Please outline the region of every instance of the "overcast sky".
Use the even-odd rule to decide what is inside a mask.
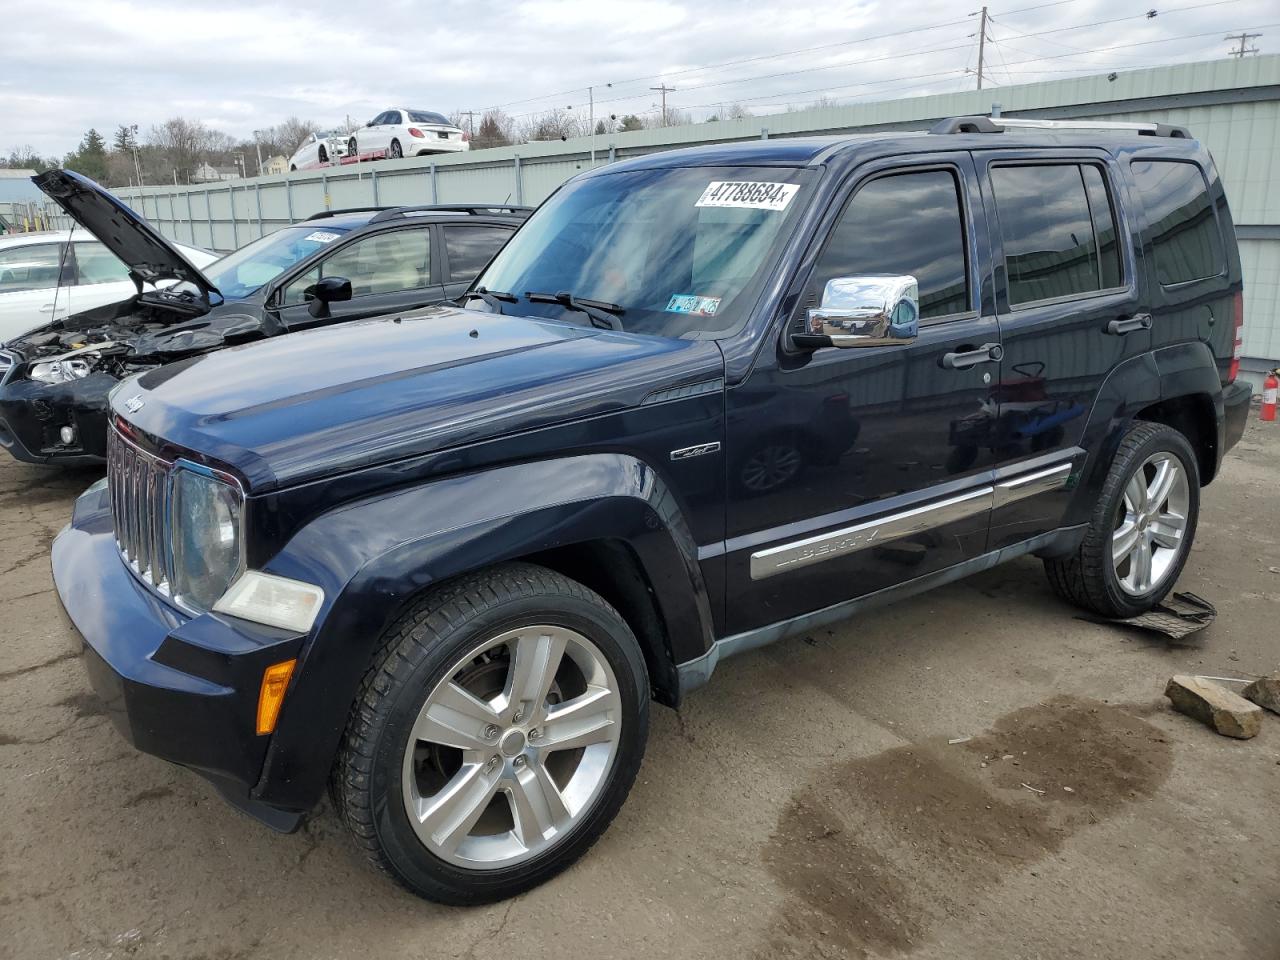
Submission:
[[[109,137],[116,124],[137,123],[142,129],[179,114],[242,138],[291,114],[327,125],[348,115],[361,122],[392,105],[449,112],[500,106],[514,116],[570,106],[586,111],[586,86],[596,86],[596,114],[656,111],[657,95],[647,89],[661,81],[676,88],[667,102],[701,120],[723,103],[739,102],[758,114],[802,105],[823,94],[843,102],[969,89],[974,82],[977,18],[965,18],[971,6],[939,0],[748,4],[738,0],[526,0],[504,4],[485,0],[310,0],[286,4],[246,0],[80,0],[51,6],[48,0],[2,0],[0,10],[5,36],[0,72],[0,153],[28,144],[43,154],[60,155],[74,148],[90,125]],[[992,6],[986,84],[996,86],[1225,56],[1227,31],[1263,26],[1262,52],[1280,52],[1280,11],[1273,0],[1130,2],[1126,0],[1010,0]],[[1152,5],[1162,12],[1154,20],[1142,16]]]

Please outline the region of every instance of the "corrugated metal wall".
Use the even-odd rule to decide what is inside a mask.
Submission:
[[[269,231],[327,208],[382,204],[471,203],[538,203],[568,178],[595,163],[661,150],[727,140],[925,127],[940,117],[988,113],[997,101],[1005,115],[1163,121],[1188,126],[1212,151],[1226,186],[1238,232],[1246,282],[1245,356],[1280,362],[1280,302],[1276,278],[1280,263],[1280,175],[1274,158],[1280,149],[1280,55],[1167,66],[1121,73],[1113,81],[1103,75],[992,89],[880,102],[556,142],[524,144],[469,154],[387,161],[192,187],[149,187],[118,192],[168,237],[220,250],[233,249]],[[52,216],[54,223],[66,227],[66,217]]]

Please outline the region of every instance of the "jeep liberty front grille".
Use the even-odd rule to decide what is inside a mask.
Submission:
[[[143,450],[122,435],[112,424],[108,431],[107,457],[108,463],[108,489],[117,545],[126,564],[147,584],[169,597],[173,566],[169,531],[170,463]]]

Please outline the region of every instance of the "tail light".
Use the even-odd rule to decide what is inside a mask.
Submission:
[[[415,127],[408,127],[408,133],[412,136],[416,138],[425,138],[426,135],[420,130]]]
[[[1240,361],[1243,351],[1243,292],[1237,292],[1233,299],[1233,307],[1234,339],[1232,357],[1229,367],[1227,381],[1229,383],[1234,382],[1237,378],[1240,366]]]

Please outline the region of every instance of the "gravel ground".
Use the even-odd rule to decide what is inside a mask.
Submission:
[[[690,697],[680,714],[657,708],[646,763],[624,812],[586,859],[553,883],[508,903],[465,911],[418,902],[363,864],[326,808],[295,836],[276,836],[225,806],[198,777],[127,748],[107,721],[83,674],[78,640],[59,614],[48,570],[47,547],[93,472],[57,473],[0,463],[0,600],[5,605],[0,671],[0,956],[22,958],[188,957],[193,958],[695,957],[1134,958],[1277,958],[1280,954],[1280,717],[1270,716],[1253,742],[1227,740],[1169,710],[1161,690],[1173,672],[1248,677],[1280,668],[1280,426],[1254,422],[1205,496],[1198,543],[1180,585],[1217,603],[1218,622],[1182,643],[1083,621],[1050,594],[1037,561],[1028,558],[873,614],[724,663],[710,686]]]

